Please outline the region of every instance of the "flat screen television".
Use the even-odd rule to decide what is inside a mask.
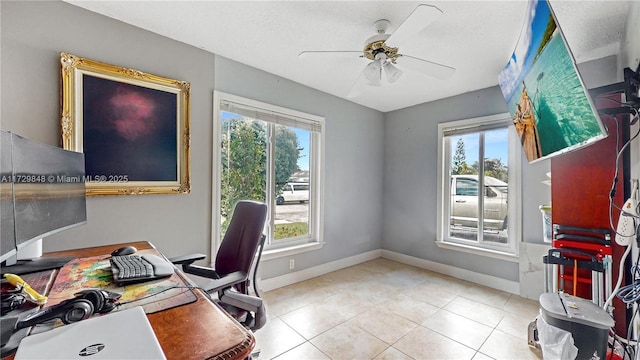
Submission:
[[[2,273],[9,272],[17,274],[60,267],[71,259],[60,259],[42,258],[25,261],[16,261],[21,250],[46,237],[73,227],[86,223],[85,171],[84,154],[32,141],[12,133],[2,132],[3,164],[9,162],[5,160],[4,150],[8,147],[6,139],[10,144],[10,169],[2,169],[3,174],[10,174],[10,177],[4,177],[2,204]]]
[[[505,67],[498,75],[499,85],[506,101],[524,152],[529,162],[533,162],[578,149],[591,144],[607,136],[607,131],[601,120],[578,71],[575,61],[547,0],[529,0],[524,24],[514,51]]]

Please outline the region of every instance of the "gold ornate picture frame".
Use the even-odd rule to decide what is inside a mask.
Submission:
[[[87,195],[129,195],[190,193],[190,83],[149,74],[136,70],[107,64],[61,52],[61,134],[63,149],[85,153],[86,176],[85,181]]]

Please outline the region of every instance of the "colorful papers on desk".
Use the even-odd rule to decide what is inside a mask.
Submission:
[[[166,278],[123,286],[117,286],[113,281],[109,259],[109,255],[92,257],[79,258],[68,263],[60,270],[50,292],[48,306],[54,305],[68,299],[73,298],[75,293],[81,290],[89,288],[100,288],[118,293],[123,296],[118,300],[122,305],[118,307],[116,311],[141,305],[147,314],[153,313],[193,302],[197,299],[190,286],[176,273]],[[136,253],[140,255],[147,254],[158,255],[157,250],[140,250]]]

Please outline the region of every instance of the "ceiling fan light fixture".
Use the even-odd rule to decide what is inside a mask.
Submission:
[[[398,52],[400,45],[413,36],[420,32],[439,17],[443,15],[442,11],[435,6],[423,4],[417,6],[410,14],[391,34],[387,32],[390,27],[390,22],[385,19],[380,19],[373,24],[375,34],[366,39],[363,50],[357,51],[326,50],[322,51],[304,51],[300,56],[312,55],[321,56],[338,54],[355,58],[363,58],[370,61],[360,73],[349,93],[348,97],[355,97],[362,93],[362,85],[382,86],[382,71],[386,73],[386,82],[393,83],[403,76],[403,71],[396,67],[398,61],[401,67],[432,77],[443,79],[450,77],[455,72],[455,68]]]
[[[363,73],[364,77],[368,80],[369,85],[380,86],[381,82],[381,78],[382,66],[381,62],[376,60],[367,65]]]
[[[389,61],[384,66],[384,70],[387,76],[387,81],[388,79],[389,83],[393,83],[399,79],[402,76],[403,72],[395,66]]]

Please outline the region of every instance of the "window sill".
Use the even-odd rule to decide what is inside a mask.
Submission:
[[[323,248],[324,242],[314,242],[300,245],[296,245],[288,247],[268,250],[263,251],[262,256],[262,260],[270,260],[290,256],[297,254],[315,250]]]
[[[440,248],[468,253],[481,256],[489,257],[511,262],[519,262],[519,258],[517,254],[514,254],[495,250],[487,249],[480,248],[472,246],[454,243],[442,241],[435,241],[436,245]]]

